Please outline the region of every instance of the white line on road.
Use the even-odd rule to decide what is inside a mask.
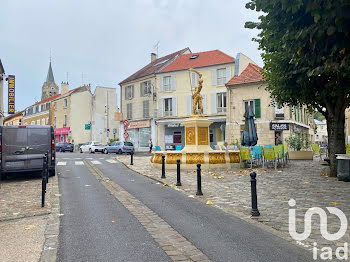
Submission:
[[[89,159],[89,160],[94,158],[89,158],[91,157],[85,159]]]
[[[117,161],[112,159],[107,159],[106,161],[110,163],[117,163]]]
[[[57,165],[60,165],[65,166],[66,164],[66,162],[58,162]]]
[[[105,158],[100,158],[98,159],[103,160]]]
[[[74,158],[75,160],[79,160],[83,158]]]
[[[84,162],[82,161],[75,161],[75,165],[84,165]]]
[[[102,163],[97,160],[93,160],[92,162],[91,160],[91,163],[97,165],[97,164],[101,164]]]

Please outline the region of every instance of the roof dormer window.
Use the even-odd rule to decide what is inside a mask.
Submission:
[[[193,55],[189,58],[193,60],[199,57],[199,55]]]

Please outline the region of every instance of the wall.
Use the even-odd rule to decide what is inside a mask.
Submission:
[[[5,119],[4,126],[15,125],[19,125],[20,123],[20,121],[21,119],[23,124],[23,116],[21,113],[21,115],[13,117],[13,118],[6,120]]]
[[[64,115],[67,115],[67,120],[66,127],[70,127],[71,122],[70,119],[70,112],[71,100],[70,96],[63,96],[65,95],[59,97],[59,98],[54,100],[52,104],[53,104],[54,108],[56,103],[56,109],[54,109],[54,113],[53,122],[54,124],[54,118],[56,118],[56,124],[55,128],[63,128],[64,126]],[[67,107],[64,107],[64,100],[67,99]]]
[[[49,119],[49,111],[43,111],[45,112],[40,112],[29,116],[23,117],[23,125],[31,125],[31,122],[34,121],[35,121],[35,125],[37,125],[37,120],[40,120],[40,125],[42,124],[42,120],[44,117],[45,121],[45,125],[47,122],[48,117]]]

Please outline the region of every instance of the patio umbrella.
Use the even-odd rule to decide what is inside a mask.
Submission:
[[[241,145],[244,146],[255,146],[257,143],[258,139],[254,122],[254,115],[250,106],[248,106],[244,115],[245,119],[245,125],[244,130],[242,134]]]

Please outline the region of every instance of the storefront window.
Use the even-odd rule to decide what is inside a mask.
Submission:
[[[127,131],[129,134],[129,138],[132,143],[135,144],[135,130],[130,129],[132,130],[127,130]]]
[[[148,147],[149,145],[149,141],[151,137],[151,128],[140,128],[139,131],[139,141],[140,147]]]

